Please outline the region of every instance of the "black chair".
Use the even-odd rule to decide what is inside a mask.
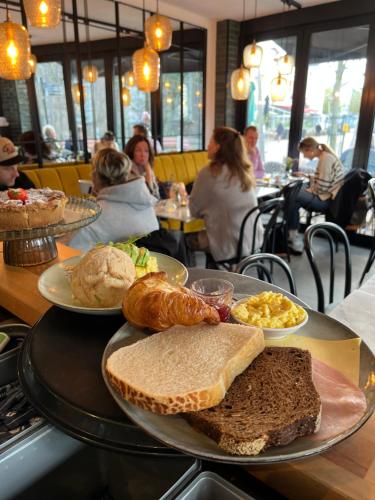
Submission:
[[[375,259],[375,235],[374,233],[372,241],[372,245],[369,256],[363,271],[359,284],[360,285],[362,284],[365,276],[370,270]],[[373,178],[369,180],[368,185],[368,189],[372,200],[373,216],[374,218],[375,216],[375,178]]]
[[[283,242],[287,257],[289,263],[290,261],[290,252],[288,244],[288,236],[290,220],[293,210],[295,206],[298,195],[303,185],[303,180],[299,179],[291,182],[284,186],[281,192],[281,195],[284,199],[284,203],[282,227]]]
[[[317,290],[318,300],[318,311],[324,313],[325,311],[325,297],[323,285],[320,272],[316,263],[313,251],[313,239],[318,234],[325,236],[328,240],[329,244],[330,266],[329,297],[329,305],[334,301],[334,284],[335,272],[334,251],[337,241],[341,241],[344,245],[345,257],[345,281],[344,298],[351,292],[351,254],[349,240],[344,230],[336,224],[329,222],[321,222],[313,225],[306,229],[304,236],[304,245],[307,256],[314,275]]]
[[[273,264],[275,263],[281,267],[284,271],[288,280],[290,290],[292,294],[296,295],[296,285],[291,271],[289,266],[283,259],[276,255],[265,253],[258,253],[242,259],[235,271],[240,274],[246,274],[247,271],[253,268],[257,268],[259,279],[273,283],[272,277],[273,271]],[[269,268],[264,264],[269,261],[270,266]]]
[[[219,261],[215,261],[211,255],[207,254],[206,267],[219,269],[222,267],[228,270],[232,270],[241,260],[244,256],[243,245],[247,224],[250,216],[256,213],[253,228],[253,235],[251,249],[251,254],[258,252],[266,252],[266,248],[270,248],[272,253],[275,249],[276,241],[276,233],[275,229],[283,209],[284,203],[284,199],[280,197],[267,200],[261,203],[247,212],[241,224],[239,238],[237,246],[236,256],[233,258]],[[265,214],[270,214],[269,218],[265,225],[263,241],[262,245],[260,249],[255,248],[256,244],[256,233],[258,224],[262,222],[261,216]]]

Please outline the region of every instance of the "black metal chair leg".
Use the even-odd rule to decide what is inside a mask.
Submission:
[[[361,277],[359,282],[359,286],[361,286],[365,276],[370,270],[375,260],[375,243],[374,243],[369,255],[369,257],[367,261]]]

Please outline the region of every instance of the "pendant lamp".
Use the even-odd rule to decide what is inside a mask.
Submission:
[[[122,82],[123,86],[130,87],[136,86],[135,85],[135,79],[134,72],[132,71],[127,71],[123,76],[122,78]]]
[[[278,66],[279,74],[282,75],[287,75],[291,74],[292,71],[294,66],[294,60],[293,56],[290,55],[286,53],[286,54],[278,59]]]
[[[166,16],[159,15],[159,11],[158,0],[157,1],[156,15],[149,16],[145,23],[145,34],[147,42],[149,47],[157,51],[164,51],[169,49],[171,45],[172,41],[172,35],[173,29],[170,20]]]
[[[98,70],[96,66],[92,64],[87,64],[83,69],[83,79],[89,83],[93,83],[97,80],[98,76]]]
[[[61,0],[23,0],[24,6],[30,25],[35,27],[42,28],[51,28],[56,26],[60,23],[61,19]]]
[[[250,71],[242,66],[240,68],[233,71],[231,77],[231,95],[233,99],[238,100],[247,100],[249,96],[250,88]]]
[[[7,13],[7,20],[0,24],[0,77],[9,80],[21,80],[31,78],[31,72],[29,64],[30,52],[31,54],[30,47],[29,35],[25,27],[10,20],[8,12]]]
[[[123,88],[121,93],[122,97],[122,102],[124,107],[126,107],[130,105],[131,101],[131,96],[130,91],[127,87]]]
[[[157,90],[159,86],[160,62],[159,56],[157,52],[146,45],[145,47],[134,52],[132,59],[133,65],[133,70],[136,84],[139,90],[146,92],[152,92]]]
[[[35,55],[34,54],[30,54],[28,62],[29,63],[29,67],[31,72],[31,74],[35,74],[36,72],[37,63],[37,59]]]
[[[286,79],[281,76],[281,74],[278,75],[278,76],[271,81],[271,100],[274,102],[278,101],[282,101],[285,99],[287,90],[287,85],[288,83]]]
[[[263,48],[256,44],[255,38],[252,43],[246,46],[243,53],[243,63],[246,68],[258,68],[261,64],[263,53]],[[254,0],[254,20],[257,16],[257,0]]]
[[[78,83],[74,83],[71,88],[72,90],[72,94],[74,102],[79,105],[80,104],[81,96],[80,88]],[[84,86],[83,87],[83,97],[85,100],[86,96],[86,90]]]

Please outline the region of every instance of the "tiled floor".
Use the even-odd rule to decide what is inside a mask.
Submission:
[[[314,278],[306,254],[299,256],[291,256],[291,261],[290,265],[296,284],[298,297],[312,308],[317,308],[317,293]],[[358,287],[358,283],[369,254],[369,249],[359,247],[355,246],[351,246],[352,266],[352,290]],[[316,238],[316,248],[315,253],[317,262],[320,267],[325,287],[325,292],[328,296],[329,266],[329,258],[328,243],[322,239]],[[343,248],[340,244],[339,252],[335,256],[335,266],[336,271],[335,280],[335,302],[341,301],[344,293],[344,278],[345,280],[344,253]],[[288,285],[284,274],[275,270],[274,277],[274,283],[281,287],[288,289]],[[197,253],[197,266],[204,267],[205,262],[203,254]],[[368,276],[375,273],[375,263]]]

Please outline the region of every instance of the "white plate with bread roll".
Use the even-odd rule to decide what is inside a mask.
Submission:
[[[98,249],[110,253],[106,258],[111,263],[99,261],[87,262],[77,276],[75,294],[73,290],[73,269],[78,267],[89,254],[97,252],[97,247],[84,255],[73,257],[52,266],[42,273],[38,281],[38,290],[45,299],[57,306],[67,310],[79,313],[95,315],[111,315],[121,313],[121,306],[124,289],[119,287],[113,277],[121,273],[122,280],[121,285],[128,280],[128,286],[136,279],[134,267],[129,256],[116,248],[106,246]],[[166,271],[170,283],[183,285],[187,281],[188,272],[185,266],[177,260],[169,256],[155,252],[150,252],[152,263],[161,271]],[[132,270],[132,275],[123,264],[122,259],[127,259]],[[122,267],[116,265],[116,255],[120,255]],[[107,297],[112,302],[106,303]],[[86,299],[88,303],[83,303]]]
[[[127,323],[112,337],[105,350],[102,361],[102,373],[109,391],[119,406],[129,418],[147,433],[167,446],[203,459],[244,465],[274,463],[305,458],[321,453],[345,439],[358,430],[372,414],[375,404],[375,384],[369,382],[375,370],[374,355],[352,330],[327,316],[309,309],[309,321],[299,332],[284,339],[264,344],[261,330],[237,324],[208,325],[203,323],[190,327],[175,326],[168,330],[152,335]],[[300,436],[302,431],[310,434],[283,445],[289,434]],[[349,399],[350,408],[341,402],[340,385],[344,388],[343,398]],[[255,428],[259,434],[257,439],[250,438]],[[266,422],[268,431],[262,431],[261,426]]]

